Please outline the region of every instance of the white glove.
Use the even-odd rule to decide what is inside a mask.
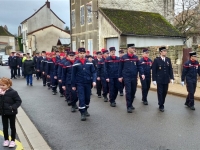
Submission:
[[[172,78],[171,81],[172,85],[174,82],[174,80]]]
[[[153,84],[156,85],[157,84],[156,81],[153,81]]]
[[[184,82],[181,82],[181,85],[184,86]]]

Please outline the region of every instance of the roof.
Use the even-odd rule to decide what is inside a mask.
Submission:
[[[35,13],[20,23],[22,24],[31,18],[36,14],[44,7],[48,4],[45,3],[42,7],[38,9]],[[50,10],[59,20],[65,24],[66,23],[62,20],[50,9]]]
[[[182,37],[184,36],[162,16],[160,14],[156,13],[137,11],[124,10],[114,9],[100,8],[100,12],[121,35],[131,35],[150,36],[161,36],[178,37]]]
[[[69,38],[59,38],[57,44],[58,45],[69,45],[71,43],[71,39]]]
[[[1,25],[0,27],[0,36],[13,36],[14,38],[14,35],[13,35],[3,27]]]
[[[32,34],[38,31],[43,30],[50,27],[54,27],[60,30],[69,34],[68,32],[52,24],[53,25],[46,26],[33,31],[28,33],[28,35]]]

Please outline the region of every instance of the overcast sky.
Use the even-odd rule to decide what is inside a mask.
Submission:
[[[47,0],[0,0],[0,25],[5,26],[3,25],[7,25],[9,32],[11,32],[13,34],[17,34],[18,32],[18,27],[22,21],[28,18],[29,17],[37,10],[42,6],[44,5]],[[55,12],[55,14],[65,22],[65,26],[70,26],[70,22],[69,15],[70,12],[69,7],[69,0],[49,0],[51,9]]]

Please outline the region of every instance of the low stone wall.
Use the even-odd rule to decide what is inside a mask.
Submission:
[[[167,58],[168,56],[171,60],[174,74],[175,82],[175,83],[179,83],[181,82],[182,66],[183,50],[186,47],[184,46],[169,46],[167,47],[168,51]],[[159,47],[148,47],[150,51],[150,57],[153,61],[154,59],[155,58],[159,56]],[[194,46],[193,45],[192,50],[197,52],[198,56],[200,56],[200,47],[196,46]],[[144,48],[137,48],[137,54],[140,59],[142,56],[142,49]],[[200,87],[200,83],[199,81],[197,86]],[[198,57],[198,61],[200,62],[200,57]]]

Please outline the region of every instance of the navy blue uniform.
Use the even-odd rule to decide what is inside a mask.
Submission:
[[[72,87],[77,87],[79,102],[79,109],[82,115],[83,114],[87,111],[87,108],[89,108],[90,101],[91,89],[91,79],[93,79],[93,82],[96,82],[96,74],[95,69],[93,63],[92,63],[87,60],[86,59],[83,65],[80,60],[76,60],[72,68],[72,82],[71,80]]]
[[[50,84],[52,88],[52,91],[55,92],[56,90],[56,86],[54,82],[55,82],[54,75],[54,71],[55,65],[53,61],[53,59],[49,59],[47,63],[47,75],[50,76]]]
[[[170,58],[166,57],[164,62],[161,57],[157,57],[156,59],[155,57],[152,67],[152,80],[155,81],[156,81],[157,85],[158,104],[160,109],[164,109],[164,105],[166,96],[168,91],[168,86],[170,82],[170,79],[172,79],[174,80],[173,70]]]
[[[145,79],[143,80],[140,75],[140,79],[142,87],[142,101],[147,102],[147,96],[150,88],[151,82],[151,73],[152,65],[152,61],[149,57],[148,59],[141,58],[140,61],[141,67],[142,67],[144,71]]]
[[[100,79],[102,86],[103,90],[103,94],[102,94],[104,98],[106,97],[107,99],[107,94],[109,93],[109,89],[108,82],[106,80],[104,70],[105,58],[102,58],[99,62],[98,60],[97,71],[97,77],[100,77]]]
[[[62,81],[62,73],[64,65],[68,60],[65,58],[61,59],[63,60],[58,60],[57,64],[58,62],[58,64],[57,68],[58,66],[57,71],[57,78],[58,82],[60,79]],[[67,97],[70,97],[66,95],[66,92],[65,94],[62,88],[62,82],[61,82],[57,83],[59,84],[59,90],[61,91],[59,91],[62,96],[64,94],[66,98],[67,102],[69,98]]]
[[[41,79],[41,73],[42,72],[38,71],[37,70],[40,70],[38,69],[37,68],[39,68],[38,65],[39,67],[40,59],[42,59],[38,56],[36,56],[33,58],[34,64],[36,66],[36,76],[36,77],[38,81],[40,77]]]
[[[99,96],[101,96],[102,87],[101,80],[96,80],[96,84],[97,94]],[[94,61],[95,68],[96,72],[98,72],[98,63],[99,63],[101,59],[99,59],[95,58]],[[97,75],[97,77],[101,77],[99,76]],[[98,74],[99,73],[97,73],[97,74]]]
[[[18,63],[17,58],[16,56],[10,56],[8,59],[8,64],[11,70],[11,78],[17,78],[15,77],[17,74],[17,67]]]
[[[63,68],[62,75],[62,86],[65,86],[66,88],[66,94],[67,92],[69,96],[68,98],[68,102],[70,102],[72,106],[73,107],[77,106],[76,105],[77,100],[78,102],[77,91],[78,90],[72,90],[71,80],[72,74],[72,70],[73,62],[69,61],[66,61]]]
[[[197,75],[199,74],[200,77],[200,66],[198,61],[191,62],[193,61],[189,60],[184,64],[181,78],[182,83],[183,82],[184,82],[186,78],[186,85],[188,93],[188,95],[186,99],[185,105],[187,105],[191,107],[192,106],[194,106],[194,95],[196,90],[197,82]]]
[[[42,74],[43,85],[46,86],[47,82],[47,75],[46,77],[47,73],[46,75],[47,62],[47,58],[45,57],[41,57],[40,62],[40,70]]]
[[[109,79],[109,93],[110,103],[115,103],[116,98],[117,98],[119,88],[118,73],[120,59],[117,56],[113,57],[110,56],[106,58],[105,63],[104,71],[105,75],[105,79]]]
[[[127,109],[134,107],[132,105],[132,104],[134,100],[135,95],[137,86],[137,79],[138,73],[139,71],[140,75],[144,75],[144,73],[143,68],[142,68],[137,56],[135,55],[131,56],[127,54],[123,55],[125,56],[122,56],[119,68],[119,78],[123,78],[125,86],[126,99],[127,105]]]
[[[20,70],[21,72],[22,62],[22,58],[18,56],[17,57],[17,67],[18,65],[17,70],[17,74],[20,78],[21,75]]]

